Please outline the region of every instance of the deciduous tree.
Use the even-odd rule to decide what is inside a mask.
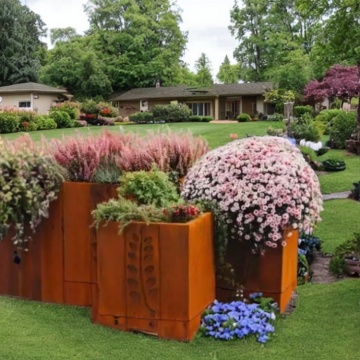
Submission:
[[[213,80],[211,70],[211,63],[209,59],[204,52],[203,52],[195,64],[197,82],[199,86],[210,86],[213,84]]]
[[[89,32],[92,36],[92,45],[105,65],[105,71],[112,83],[114,90],[138,87],[154,86],[158,80],[165,85],[174,83],[180,66],[180,59],[183,54],[188,36],[182,32],[179,25],[182,21],[179,9],[168,0],[89,0],[85,7],[91,27]]]
[[[219,69],[219,71],[217,75],[217,79],[223,83],[227,84],[238,83],[241,77],[241,69],[239,64],[231,64],[229,59],[227,55],[226,55],[224,60]]]
[[[41,37],[45,35],[45,25],[39,16],[33,12],[26,6],[22,5],[19,0],[0,0],[0,86],[2,86],[31,81],[36,81],[41,62],[42,50],[46,45],[41,42]]]

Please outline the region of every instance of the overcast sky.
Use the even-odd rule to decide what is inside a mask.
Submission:
[[[203,51],[208,56],[212,63],[212,69],[214,74],[216,74],[226,54],[227,54],[233,63],[232,53],[237,45],[236,40],[232,37],[228,28],[230,24],[230,11],[234,4],[235,0],[177,0],[179,7],[183,10],[182,14],[183,22],[181,25],[182,30],[188,31],[188,41],[184,59],[190,66],[193,71],[195,62]],[[83,6],[88,0],[22,0],[31,10],[40,15],[42,19],[46,24],[48,29],[62,27],[74,27],[80,35],[88,28],[88,24],[87,17],[83,10]]]

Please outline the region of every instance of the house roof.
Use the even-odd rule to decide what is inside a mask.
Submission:
[[[185,85],[181,85],[170,87],[161,87],[157,88],[153,87],[149,88],[141,88],[133,89],[111,99],[113,101],[141,100],[144,99],[173,99],[197,97],[237,96],[240,95],[257,95],[264,94],[265,90],[273,88],[271,82],[259,82],[257,83],[227,84],[216,84],[209,87],[199,88],[201,87],[190,87]]]
[[[23,83],[7,86],[0,87],[0,93],[7,93],[28,92],[50,93],[57,93],[68,94],[67,90],[53,87],[46,85],[41,84],[37,83],[29,82],[27,83]]]

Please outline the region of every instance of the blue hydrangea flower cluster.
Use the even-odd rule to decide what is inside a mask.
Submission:
[[[255,335],[258,342],[264,343],[269,339],[269,335],[275,331],[274,327],[271,323],[273,318],[273,315],[260,309],[258,304],[250,304],[240,301],[236,301],[229,303],[223,303],[216,301],[206,310],[203,316],[201,326],[206,336],[210,336],[218,339],[229,340],[238,338],[241,339],[247,336]]]

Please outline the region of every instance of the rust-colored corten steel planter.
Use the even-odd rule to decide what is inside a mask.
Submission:
[[[156,335],[161,338],[181,340],[187,341],[192,339],[199,327],[202,311],[215,299],[215,278],[211,214],[207,213],[186,224],[162,223],[153,223],[149,225],[139,222],[132,223],[126,227],[123,233],[119,235],[118,223],[110,223],[105,227],[99,228],[97,236],[97,252],[98,286],[93,288],[93,308],[92,319],[96,323],[127,331],[139,331]]]
[[[278,304],[281,312],[284,312],[293,292],[297,285],[298,230],[285,230],[282,237],[286,239],[287,245],[274,248],[266,248],[265,255],[255,254],[252,253],[251,243],[247,241],[236,241],[230,242],[227,250],[226,261],[231,264],[234,271],[234,280],[239,284],[243,284],[245,297],[254,292],[262,292],[264,297],[272,297]],[[234,300],[236,293],[236,289],[223,281],[218,281],[216,294],[218,300],[226,302]]]
[[[13,244],[11,240],[11,233],[2,241],[0,241],[0,294],[20,297],[33,300],[60,303],[64,303],[63,290],[63,273],[62,269],[63,257],[62,228],[61,224],[62,212],[62,199],[60,195],[58,199],[51,203],[49,211],[50,215],[48,219],[44,219],[37,230],[36,234],[29,233],[34,239],[28,243],[28,251],[18,251]],[[20,263],[13,262],[16,254],[19,257]]]
[[[65,182],[63,188],[63,230],[64,252],[64,303],[67,304],[83,306],[91,306],[91,286],[96,283],[96,264],[95,260],[96,256],[96,230],[91,227],[93,221],[91,213],[99,203],[106,201],[117,196],[116,185],[88,183]]]
[[[11,234],[5,240],[0,242],[0,295],[11,295],[34,300],[57,303],[87,306],[91,306],[91,287],[96,281],[96,240],[95,231],[91,226],[92,222],[91,211],[95,209],[97,204],[116,196],[116,185],[65,182],[62,186],[57,200],[50,204],[49,218],[42,221],[35,234],[30,234],[34,240],[29,242],[29,251],[18,251],[21,260],[19,264],[14,263],[14,254],[16,250],[11,241]]]

